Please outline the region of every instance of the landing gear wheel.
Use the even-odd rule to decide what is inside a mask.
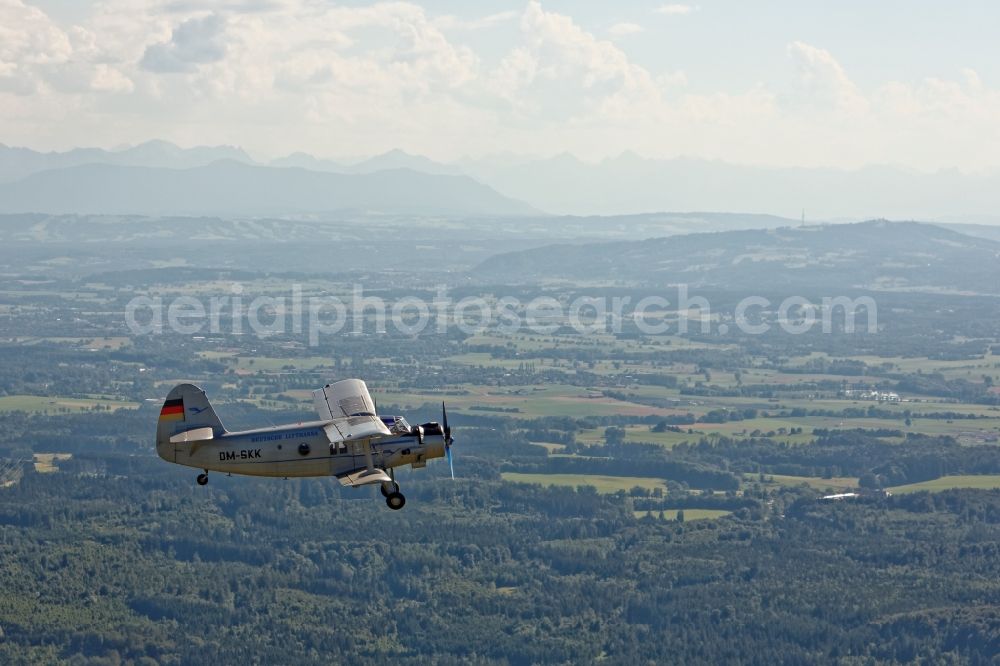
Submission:
[[[196,480],[197,480],[198,485],[205,486],[208,482],[208,477],[207,473],[203,473],[198,475]]]
[[[387,495],[386,499],[386,503],[389,508],[393,510],[400,510],[405,504],[405,498],[400,492],[394,492]]]
[[[389,497],[390,492],[386,490],[385,484],[381,484],[379,488],[381,493],[385,497]],[[399,487],[398,483],[392,482],[391,485],[393,493],[399,493]]]

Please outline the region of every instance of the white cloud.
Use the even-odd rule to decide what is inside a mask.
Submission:
[[[43,12],[18,0],[0,0],[0,91],[21,95],[43,95],[52,90],[73,93],[84,93],[94,91],[119,92],[131,89],[132,83],[118,68],[114,58],[108,56],[93,33],[79,26],[64,31]]]
[[[684,4],[665,4],[653,10],[656,13],[675,16],[691,14],[697,7]]]
[[[521,20],[521,29],[534,72],[520,92],[549,122],[565,119],[593,121],[595,115],[609,121],[631,113],[637,103],[644,107],[660,100],[660,91],[647,70],[631,62],[625,53],[611,42],[599,39],[583,29],[568,16],[544,11],[538,2],[530,2]]]
[[[788,45],[788,52],[797,67],[801,89],[810,101],[827,108],[833,107],[849,114],[861,114],[868,110],[868,102],[858,88],[848,76],[837,60],[827,51],[796,40]]]
[[[568,151],[593,159],[631,149],[649,155],[692,155],[741,162],[852,166],[868,162],[900,162],[920,167],[997,165],[1000,148],[1000,92],[970,68],[948,76],[858,85],[831,52],[801,41],[786,45],[789,67],[760,74],[766,82],[741,88],[714,86],[673,61],[644,65],[613,41],[595,35],[571,16],[528,1],[520,11],[465,18],[435,15],[409,1],[358,6],[341,6],[315,0],[223,0],[210,6],[187,0],[102,0],[80,24],[67,28],[21,0],[0,0],[0,142],[49,149],[84,144],[115,145],[158,137],[182,143],[231,143],[268,156],[303,150],[323,155],[370,154],[398,147],[444,159],[503,151],[540,154]],[[639,25],[619,22],[606,35],[617,38],[636,33]],[[697,10],[695,5],[665,5],[662,13],[679,16]]]
[[[620,37],[643,32],[645,30],[642,26],[635,23],[624,22],[620,22],[611,26],[608,30],[609,34]]]
[[[149,45],[146,49],[141,60],[141,65],[144,69],[155,72],[189,72],[194,70],[198,65],[222,60],[225,56],[226,48],[224,40],[225,20],[217,14],[210,14],[204,17],[190,18],[180,23],[173,29],[170,40]]]
[[[464,20],[452,15],[445,15],[438,17],[433,20],[434,25],[440,29],[445,31],[452,30],[479,30],[489,28],[509,22],[517,19],[520,13],[512,10],[492,14],[480,18],[469,20]]]

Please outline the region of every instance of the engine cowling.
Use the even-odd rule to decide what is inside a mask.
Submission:
[[[444,432],[442,427],[439,423],[435,422],[430,422],[421,425],[425,435],[430,435],[443,436]]]

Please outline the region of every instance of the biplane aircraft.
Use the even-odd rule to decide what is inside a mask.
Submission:
[[[453,441],[445,407],[442,402],[442,424],[434,422],[410,426],[402,416],[379,416],[365,383],[358,379],[344,379],[312,392],[319,420],[244,431],[228,431],[221,422],[203,390],[191,384],[180,384],[170,391],[161,409],[158,422],[156,446],[158,455],[169,462],[202,469],[196,480],[199,485],[207,485],[209,472],[286,478],[295,477],[335,476],[346,487],[378,484],[389,508],[398,511],[406,501],[395,480],[394,468],[404,465],[421,468],[431,459],[447,456],[453,479],[454,471],[451,450]]]

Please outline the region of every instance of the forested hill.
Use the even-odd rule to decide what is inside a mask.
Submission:
[[[931,224],[879,221],[850,224],[706,233],[633,241],[550,246],[492,256],[473,271],[479,279],[516,282],[552,279],[618,281],[657,284],[679,283],[724,288],[782,289],[791,286],[933,290],[958,290],[982,293],[1000,293],[1000,242],[964,235]]]

